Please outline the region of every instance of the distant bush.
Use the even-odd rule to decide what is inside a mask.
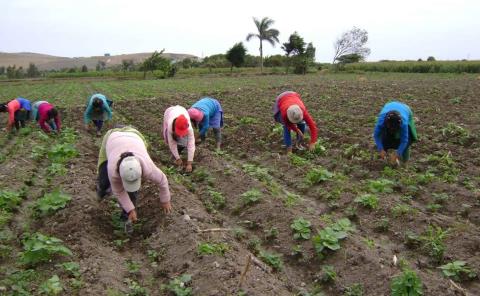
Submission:
[[[415,73],[480,73],[480,61],[387,61],[383,62],[366,62],[346,64],[342,69],[346,71],[359,71],[357,70],[373,72],[392,72]]]

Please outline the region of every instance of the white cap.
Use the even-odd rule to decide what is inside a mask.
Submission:
[[[119,173],[122,180],[123,185],[124,189],[128,192],[135,192],[139,190],[141,185],[142,168],[140,162],[133,156],[129,156],[124,158],[121,163],[119,169]]]
[[[287,110],[287,117],[290,122],[295,124],[301,122],[303,119],[303,113],[301,109],[298,105],[291,105]]]

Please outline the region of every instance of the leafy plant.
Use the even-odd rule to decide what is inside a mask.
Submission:
[[[140,270],[141,264],[135,261],[131,260],[127,260],[125,263],[127,270],[130,274],[137,274],[139,271]]]
[[[310,221],[307,220],[301,217],[299,218],[294,220],[292,224],[290,226],[291,228],[294,232],[294,239],[302,239],[307,240],[310,238],[311,232],[311,228],[310,230],[311,225]]]
[[[222,209],[225,205],[226,201],[225,198],[222,193],[216,191],[212,189],[208,190],[209,195],[208,199],[204,201],[207,210],[212,211],[216,209]]]
[[[265,230],[265,239],[269,241],[273,240],[277,238],[279,234],[278,228],[276,227],[272,227],[269,229]]]
[[[51,148],[47,153],[48,157],[52,162],[57,163],[64,163],[78,155],[78,151],[76,149],[73,145],[68,143],[63,143],[65,144],[57,144],[52,147]]]
[[[47,169],[47,173],[50,177],[57,176],[62,176],[66,174],[67,173],[67,169],[65,167],[62,163],[52,163]]]
[[[391,296],[418,296],[423,295],[422,283],[420,278],[418,276],[415,271],[405,268],[401,274],[393,278],[391,285]]]
[[[268,169],[266,168],[262,168],[252,164],[244,164],[242,167],[244,172],[258,180],[261,181],[269,183],[272,181],[272,177]]]
[[[218,254],[224,256],[225,252],[229,250],[229,246],[227,244],[223,243],[200,243],[198,247],[198,253],[201,255],[209,255]]]
[[[303,166],[308,164],[309,162],[308,160],[302,157],[292,153],[290,155],[289,153],[290,162],[295,166]]]
[[[190,274],[184,274],[172,280],[166,285],[162,285],[162,290],[166,290],[172,293],[177,296],[188,296],[192,295],[192,288],[186,286],[191,282],[192,278]]]
[[[419,237],[419,238],[423,245],[423,248],[438,262],[442,262],[444,253],[446,247],[443,242],[448,234],[448,230],[443,230],[442,227],[429,225],[427,229],[424,234]]]
[[[390,180],[386,179],[380,179],[376,180],[370,180],[367,185],[369,189],[372,193],[389,193],[394,192],[392,188],[394,184],[394,182]]]
[[[299,195],[293,193],[287,192],[285,199],[284,198],[284,203],[286,207],[290,207],[294,206],[298,204],[301,198]]]
[[[450,196],[446,193],[432,193],[433,200],[436,202],[434,203],[443,204],[450,199]]]
[[[21,254],[21,260],[23,264],[30,265],[35,265],[41,262],[49,261],[54,255],[58,255],[71,256],[72,252],[66,247],[62,244],[62,240],[54,237],[50,237],[37,232],[32,235],[28,236],[22,241],[24,250]]]
[[[377,196],[373,194],[363,194],[355,199],[354,201],[361,204],[363,206],[372,209],[377,209],[379,200]]]
[[[59,278],[56,274],[49,279],[40,285],[40,290],[42,294],[51,295],[59,295],[63,290],[63,288]]]
[[[137,282],[128,278],[124,280],[130,290],[127,296],[146,296],[148,295],[147,290],[143,287]]]
[[[243,193],[241,196],[242,200],[244,205],[251,205],[256,203],[260,201],[262,197],[262,192],[261,192],[257,189],[253,189]]]
[[[65,262],[63,263],[55,265],[61,267],[71,275],[74,277],[79,277],[80,275],[80,265],[76,262]]]
[[[37,216],[44,216],[49,215],[54,213],[58,210],[64,208],[71,199],[71,197],[65,194],[56,191],[54,192],[45,194],[44,196],[36,201],[34,205],[34,211]]]
[[[260,251],[261,242],[259,238],[255,237],[254,237],[247,242],[247,246],[248,250],[250,250],[255,255],[259,253]]]
[[[336,279],[337,278],[337,274],[333,266],[329,265],[324,265],[322,268],[322,272],[321,281],[326,283],[329,282],[334,282]]]
[[[342,231],[335,231],[330,226],[318,231],[318,235],[313,236],[312,239],[316,251],[320,256],[325,249],[329,249],[333,251],[340,249],[340,240],[347,237],[347,233]]]
[[[22,200],[22,199],[19,193],[11,191],[5,190],[1,190],[0,193],[0,209],[1,209],[7,212],[12,212],[15,208],[16,210],[17,206],[21,204]]]
[[[251,124],[256,124],[260,121],[257,118],[248,116],[243,116],[245,117],[240,118],[240,124],[246,125]]]
[[[362,285],[358,283],[354,283],[352,286],[346,287],[344,295],[347,296],[362,296],[364,292],[363,290],[363,286]]]
[[[467,142],[470,137],[470,135],[469,131],[459,125],[458,125],[454,123],[448,123],[441,131],[442,134],[445,139],[453,143],[463,145]]]
[[[443,265],[439,267],[442,271],[443,275],[447,277],[452,278],[457,281],[461,281],[465,279],[473,279],[477,277],[477,274],[469,267],[468,267],[466,262],[464,261],[454,261],[447,264]]]
[[[333,178],[334,174],[326,169],[322,168],[313,168],[307,172],[307,174],[305,178],[306,183],[311,186],[328,180],[332,178]]]
[[[354,232],[356,229],[355,227],[348,218],[342,218],[336,221],[333,225],[332,223],[332,228],[336,231],[350,232]]]
[[[412,209],[409,205],[403,204],[398,204],[394,206],[391,211],[394,217],[397,217],[405,215],[411,212],[412,210]]]
[[[282,269],[283,267],[283,262],[280,255],[275,254],[264,251],[260,251],[259,256],[265,263],[272,267],[274,271],[278,271]]]

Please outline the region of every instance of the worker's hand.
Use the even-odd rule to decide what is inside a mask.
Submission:
[[[400,165],[400,158],[397,153],[392,153],[390,156],[390,164],[393,165]]]
[[[188,161],[190,162],[187,162],[187,164],[185,170],[187,173],[191,173],[193,169],[192,166],[192,162]]]
[[[137,214],[135,209],[131,210],[128,214],[128,220],[129,220],[133,223],[137,222],[138,218],[137,219]]]
[[[181,158],[175,160],[175,164],[178,166],[182,166],[183,164],[183,162]]]
[[[385,159],[387,155],[386,151],[385,150],[381,150],[380,153],[380,157],[381,159]]]
[[[308,145],[308,149],[311,151],[313,151],[315,149],[316,143],[311,143]]]
[[[161,207],[163,208],[163,212],[166,214],[170,214],[172,211],[172,207],[170,201],[169,202],[163,203],[161,203]]]
[[[299,130],[298,129],[297,135],[299,138],[303,140],[304,136],[304,134]]]

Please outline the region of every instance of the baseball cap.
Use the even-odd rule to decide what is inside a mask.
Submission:
[[[135,192],[139,190],[141,185],[142,168],[138,159],[133,156],[129,156],[124,158],[121,163],[119,169],[119,173],[122,180],[123,185],[124,189],[128,192]]]

